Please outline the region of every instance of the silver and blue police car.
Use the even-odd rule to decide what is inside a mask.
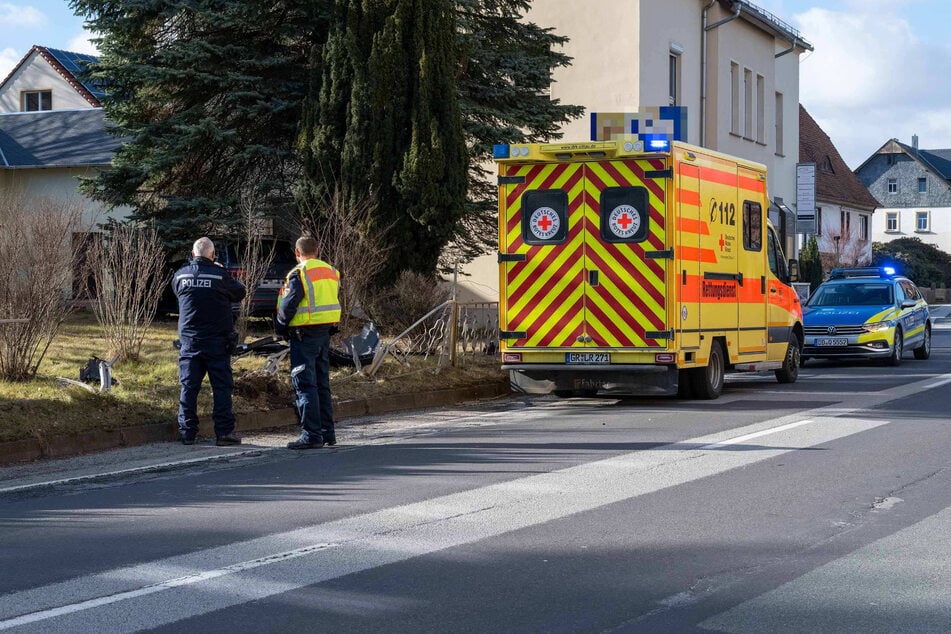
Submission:
[[[892,366],[900,365],[904,351],[911,349],[916,359],[928,359],[931,351],[931,322],[928,305],[916,285],[906,277],[899,275],[890,267],[875,268],[833,268],[829,278],[818,287],[803,307],[804,334],[805,338],[801,361],[811,358],[843,359],[848,358],[877,358]]]

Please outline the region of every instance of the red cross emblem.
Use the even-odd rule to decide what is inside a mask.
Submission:
[[[543,215],[538,221],[537,224],[541,227],[542,231],[547,232],[552,225],[552,223],[549,219],[547,215]]]
[[[617,220],[617,224],[620,225],[623,230],[627,229],[633,221],[627,213],[623,213]]]
[[[721,234],[720,238],[718,243],[721,251],[723,250],[725,243],[725,241],[723,235]]]

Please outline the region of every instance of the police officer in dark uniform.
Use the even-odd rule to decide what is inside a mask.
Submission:
[[[178,332],[181,343],[179,358],[179,376],[181,391],[178,419],[181,442],[187,445],[194,444],[198,431],[197,398],[206,373],[213,389],[213,420],[217,446],[239,445],[242,441],[234,432],[236,421],[232,406],[233,380],[231,364],[232,334],[234,330],[232,303],[241,301],[246,296],[246,288],[215,260],[214,243],[208,237],[201,237],[193,244],[192,259],[175,273],[172,284],[179,306]]]
[[[330,336],[335,332],[341,315],[339,299],[339,274],[331,265],[317,258],[317,244],[314,238],[305,236],[297,240],[294,251],[299,264],[288,273],[282,293],[278,298],[274,332],[289,339],[290,345],[291,379],[296,393],[301,425],[300,438],[287,444],[288,449],[311,449],[336,444],[332,399],[330,388],[329,369]]]

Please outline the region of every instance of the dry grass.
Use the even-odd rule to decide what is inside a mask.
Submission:
[[[109,352],[105,337],[91,315],[79,314],[69,320],[54,341],[34,381],[23,383],[0,382],[0,442],[30,438],[45,439],[60,435],[175,420],[178,406],[177,352],[171,344],[176,337],[175,321],[154,322],[143,343],[140,361],[118,363],[112,371],[119,382],[108,395],[92,394],[80,388],[60,386],[57,376],[78,379],[78,371],[92,356],[107,357]],[[496,357],[465,357],[462,367],[442,369],[437,375],[434,359],[418,359],[405,366],[389,359],[373,379],[353,373],[352,369],[333,369],[331,378],[334,397],[336,401],[478,384],[503,379]],[[293,394],[288,382],[286,361],[277,382],[262,380],[258,372],[263,363],[262,357],[247,357],[235,361],[236,390],[234,404],[236,412],[258,411],[287,407],[292,404]],[[205,420],[210,420],[211,392],[206,383],[199,400],[199,414]],[[263,322],[257,325],[259,337],[268,333]]]

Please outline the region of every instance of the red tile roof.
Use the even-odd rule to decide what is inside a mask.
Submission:
[[[799,147],[799,162],[816,162],[816,201],[846,206],[854,209],[871,211],[880,206],[859,178],[845,163],[829,137],[809,114],[800,103],[799,110],[800,142]]]

